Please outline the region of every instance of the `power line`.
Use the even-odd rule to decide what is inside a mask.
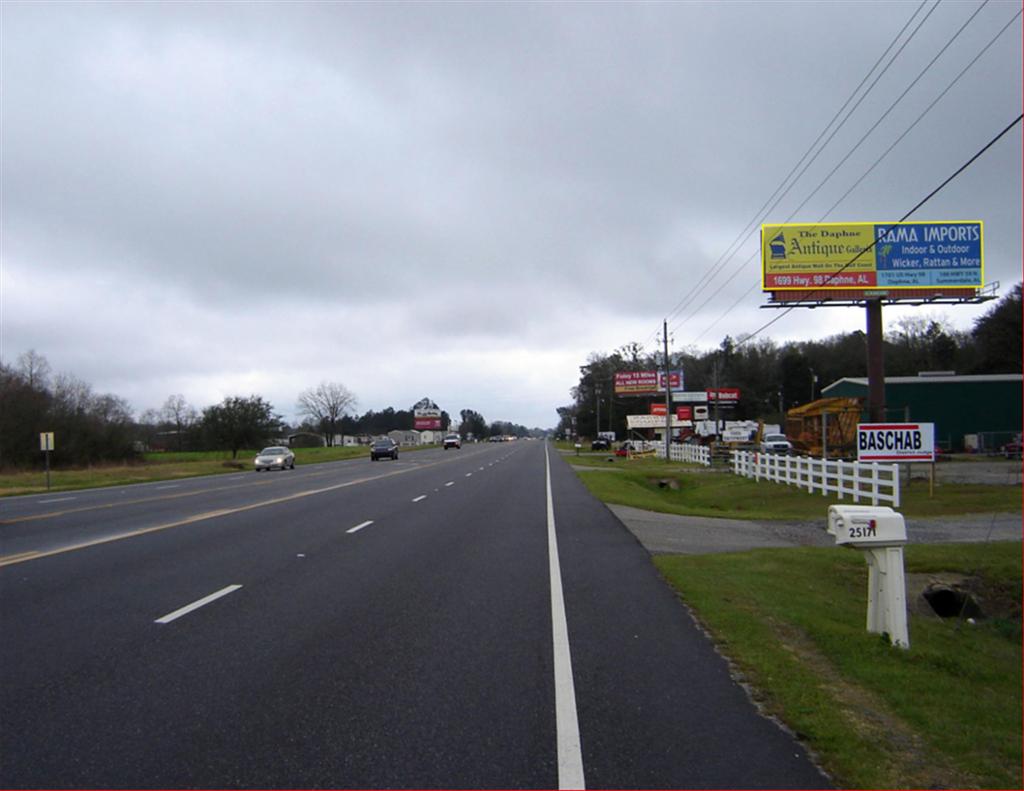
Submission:
[[[822,222],[836,209],[920,122],[966,73],[1024,12],[1019,10],[992,38],[910,125],[857,180],[816,222]],[[757,288],[756,282],[724,312],[710,324],[706,326],[694,340],[695,343],[730,313]],[[743,263],[745,267],[760,251],[755,251]],[[723,284],[723,288],[733,280],[740,270],[738,270]],[[791,219],[803,204],[785,220]],[[700,307],[708,303],[708,299]]]
[[[804,162],[858,93],[915,19],[928,1],[923,0],[911,16],[862,79],[844,103],[836,112],[807,150],[740,233],[726,249],[716,262],[709,267],[693,289],[666,315],[671,318],[688,305],[710,282],[708,276],[720,271],[719,265],[728,262],[738,251],[729,252],[738,242],[743,243],[757,227],[758,219],[762,220],[781,202],[845,124],[882,77],[886,73],[942,1],[936,2],[854,105],[800,172],[787,187],[785,185]],[[682,326],[688,318],[676,324],[674,328]]]
[[[898,220],[893,225],[902,222],[919,209],[979,158],[1024,118],[1024,112],[1000,132],[972,157]],[[824,293],[821,288],[811,291],[809,296],[784,309],[780,314],[738,342],[737,346],[744,344],[759,334],[816,294]],[[861,256],[872,249],[877,243],[877,236],[874,241],[855,256],[826,280],[825,285],[855,263]]]

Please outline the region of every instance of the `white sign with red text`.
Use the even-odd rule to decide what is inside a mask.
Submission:
[[[934,423],[870,423],[857,425],[857,461],[934,462]]]

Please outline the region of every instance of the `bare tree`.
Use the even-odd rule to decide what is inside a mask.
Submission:
[[[51,366],[45,357],[31,349],[19,356],[17,361],[18,371],[30,387],[41,389],[48,387],[51,373]]]
[[[344,385],[334,382],[322,382],[315,388],[307,389],[299,394],[297,405],[299,414],[309,417],[319,428],[324,435],[326,446],[332,445],[337,422],[356,405],[356,398]]]
[[[171,394],[160,409],[160,414],[163,420],[175,426],[178,450],[183,450],[183,438],[186,431],[198,422],[198,413],[186,400],[182,394]]]

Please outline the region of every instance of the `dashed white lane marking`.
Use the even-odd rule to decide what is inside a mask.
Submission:
[[[356,533],[360,530],[373,524],[373,520],[369,520],[362,523],[347,530],[346,532],[350,534]]]
[[[559,784],[559,789],[585,789],[585,782],[570,650],[555,526],[549,455],[545,445],[548,542],[552,621],[556,723],[556,738]]]
[[[180,484],[174,484],[172,485],[167,485],[155,487],[154,491],[155,490],[164,490],[171,489],[180,488]]]
[[[454,485],[454,481],[450,481],[445,484],[445,487],[450,487]]]
[[[65,498],[60,498],[41,500],[37,501],[37,504],[48,504],[69,501],[77,499],[73,497],[63,497]]]
[[[241,588],[243,586],[237,585],[230,585],[220,590],[162,617],[156,620],[155,623],[162,624],[167,624],[208,604]]]
[[[470,472],[465,474],[465,477],[472,477],[473,472]]]
[[[420,495],[412,500],[413,503],[419,502],[427,498],[427,495]]]

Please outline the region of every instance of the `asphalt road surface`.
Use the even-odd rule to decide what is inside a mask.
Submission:
[[[204,787],[797,788],[829,785],[794,738],[757,712],[720,657],[651,565],[648,554],[612,513],[587,493],[567,465],[539,441],[406,453],[397,462],[361,460],[124,488],[6,499],[0,509],[0,787]]]

